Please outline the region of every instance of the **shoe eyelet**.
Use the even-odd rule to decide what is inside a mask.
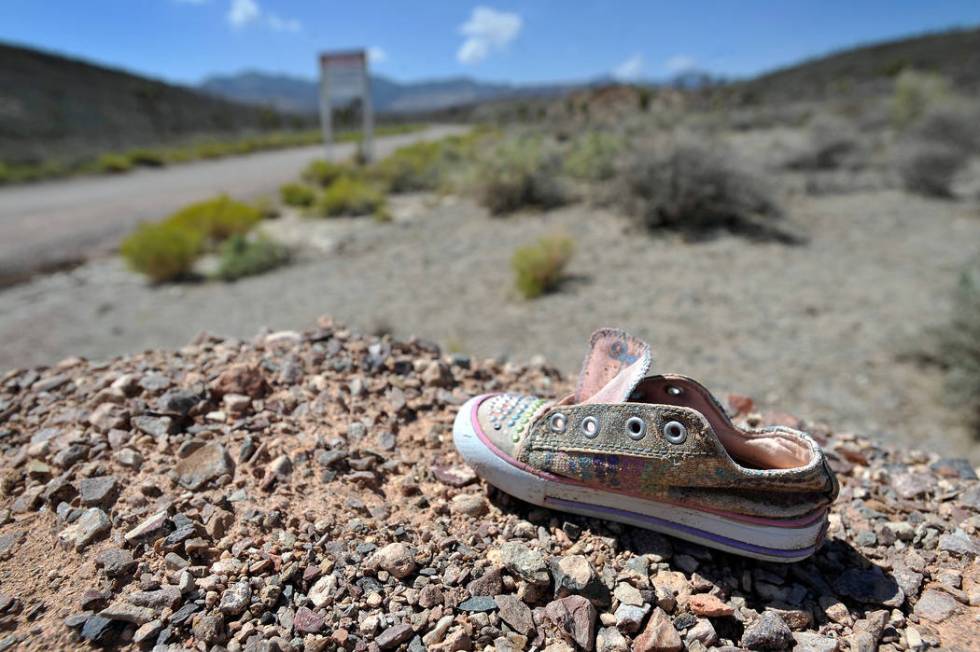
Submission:
[[[580,425],[580,429],[583,435],[589,439],[593,439],[599,435],[599,424],[597,419],[592,416],[587,416],[582,421]]]
[[[685,425],[677,421],[669,421],[663,427],[663,432],[666,439],[674,444],[682,444],[687,438],[688,432]]]
[[[641,439],[645,436],[647,427],[645,421],[639,417],[635,416],[629,418],[626,422],[626,431],[628,436],[632,439],[637,441]]]
[[[665,390],[668,395],[674,396],[678,396],[682,394],[683,390],[679,387],[672,385],[666,385]]]
[[[565,432],[567,424],[567,420],[564,414],[560,413],[554,413],[549,419],[549,426],[552,431],[559,434]]]

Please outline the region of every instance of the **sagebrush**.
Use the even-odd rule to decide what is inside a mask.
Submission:
[[[220,261],[216,276],[224,281],[232,281],[245,277],[260,274],[285,264],[289,259],[289,252],[287,248],[271,239],[263,236],[252,239],[245,235],[237,234],[224,242],[219,249]]]
[[[538,137],[519,135],[504,139],[491,148],[478,162],[475,174],[474,190],[477,200],[494,215],[502,215],[526,208],[548,209],[567,202],[568,194],[561,182],[561,160],[557,152],[550,148]]]
[[[980,258],[974,258],[961,272],[954,296],[952,318],[941,334],[941,351],[948,368],[947,388],[952,398],[959,405],[966,406],[976,435],[980,438]]]
[[[130,268],[146,276],[155,283],[175,280],[188,275],[201,252],[203,244],[203,236],[198,232],[182,228],[172,223],[148,223],[140,226],[121,243],[120,253]]]
[[[570,238],[563,236],[547,236],[539,239],[536,243],[519,248],[514,253],[511,260],[511,266],[515,276],[515,284],[518,291],[525,299],[532,299],[554,290],[558,287],[563,278],[565,269],[573,254],[574,244]]]

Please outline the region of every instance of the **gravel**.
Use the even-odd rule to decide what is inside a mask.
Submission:
[[[54,368],[16,370],[0,376],[0,404],[6,405],[0,468],[0,622],[14,648],[22,642],[53,649],[77,648],[83,640],[102,646],[294,650],[597,650],[603,652],[729,648],[819,650],[969,648],[980,612],[980,577],[975,560],[980,511],[974,467],[930,453],[882,447],[871,439],[815,422],[803,424],[822,442],[842,484],[824,546],[808,561],[786,566],[757,562],[626,526],[533,508],[492,489],[466,472],[451,444],[451,425],[458,407],[469,396],[503,387],[557,396],[572,384],[545,363],[526,366],[442,354],[429,342],[362,335],[323,318],[309,331],[262,334],[250,342],[203,336],[176,352],[149,351],[99,364],[71,358]],[[218,378],[246,379],[252,405],[243,413],[225,412]],[[173,415],[172,432],[146,433],[134,419],[164,407]],[[752,413],[744,396],[727,398],[738,420],[767,418]],[[116,455],[122,446],[142,456],[141,466],[123,464]],[[437,385],[422,378],[435,363],[446,367]],[[896,478],[914,478],[914,491],[900,490]]]

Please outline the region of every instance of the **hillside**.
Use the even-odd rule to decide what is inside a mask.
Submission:
[[[73,158],[103,151],[157,144],[194,135],[231,133],[285,127],[287,121],[297,121],[295,117],[284,118],[277,110],[253,106],[246,106],[181,87],[73,59],[22,47],[0,44],[0,160],[11,162]]]
[[[417,113],[507,98],[524,97],[544,97],[559,94],[568,89],[570,85],[518,85],[478,81],[464,77],[415,82],[399,82],[383,76],[371,76],[371,100],[375,110],[382,113]],[[285,111],[306,113],[318,111],[318,86],[315,79],[254,71],[247,71],[238,74],[213,76],[204,80],[199,87],[203,91],[234,101],[269,105]]]
[[[779,69],[737,85],[745,98],[760,102],[777,102],[807,99],[823,99],[831,96],[850,95],[868,95],[891,89],[892,78],[904,69],[910,68],[938,73],[949,79],[957,88],[966,91],[980,89],[980,27],[923,35],[848,49]]]

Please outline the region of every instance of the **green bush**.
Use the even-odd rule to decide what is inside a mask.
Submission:
[[[980,258],[975,258],[963,269],[954,296],[952,319],[942,333],[940,350],[948,368],[947,385],[952,400],[958,405],[965,405],[969,411],[969,416],[976,435],[980,438]]]
[[[396,193],[437,189],[439,185],[442,171],[444,145],[439,142],[419,142],[398,149],[375,165],[372,170],[372,175],[385,185],[389,192]]]
[[[527,207],[548,208],[558,206],[566,202],[567,196],[559,180],[560,160],[556,152],[547,150],[539,137],[518,136],[503,140],[494,147],[479,161],[476,173],[475,190],[477,200],[495,215],[507,214]]]
[[[939,75],[907,69],[902,71],[896,78],[894,92],[892,99],[892,115],[894,126],[900,130],[904,130],[924,114],[929,107],[949,99],[950,95],[949,85],[946,79]]]
[[[233,200],[223,195],[218,197],[189,205],[167,218],[166,222],[185,230],[198,233],[206,240],[220,242],[233,235],[246,233],[262,219],[262,212],[254,206]]]
[[[144,148],[132,150],[126,153],[126,157],[132,166],[155,167],[161,167],[166,164],[165,153],[161,150]]]
[[[668,142],[653,144],[640,144],[621,172],[621,186],[616,193],[626,210],[647,228],[672,228],[696,233],[720,227],[735,229],[763,226],[782,217],[782,212],[762,176],[742,166],[726,151],[691,138],[676,138]]]
[[[322,160],[315,160],[306,167],[302,174],[302,179],[307,182],[324,188],[328,187],[336,180],[343,176],[354,176],[354,169],[352,165]]]
[[[614,176],[616,170],[615,165],[617,157],[623,149],[623,140],[615,135],[599,131],[590,131],[573,140],[571,147],[564,160],[564,170],[570,177],[590,181],[601,181],[606,180]]]
[[[127,156],[119,154],[103,154],[97,159],[96,164],[98,171],[105,173],[121,173],[129,171],[133,165]]]
[[[260,274],[280,266],[288,262],[289,256],[288,250],[277,242],[265,237],[250,239],[246,236],[241,234],[236,234],[225,241],[219,249],[220,261],[216,276],[224,281],[232,281],[243,277]]]
[[[121,243],[120,252],[131,269],[143,274],[156,283],[177,279],[187,275],[201,251],[203,239],[199,232],[181,228],[171,222],[143,224],[139,227]]]
[[[283,203],[290,206],[305,207],[309,207],[314,203],[316,196],[314,190],[305,184],[297,183],[288,183],[280,186],[280,195]]]
[[[835,169],[841,166],[849,156],[858,149],[860,141],[859,134],[853,123],[838,116],[819,114],[810,122],[807,148],[788,160],[788,167],[799,169]]]
[[[356,178],[348,176],[341,176],[331,183],[318,200],[316,206],[316,213],[326,217],[343,215],[356,216],[372,214],[382,216],[386,211],[386,200],[384,195],[378,188],[362,178]]]
[[[574,242],[566,237],[552,236],[539,239],[537,243],[519,248],[514,253],[511,260],[511,267],[514,272],[517,290],[526,299],[532,299],[557,288],[562,279],[564,271],[572,255],[574,248]]]

